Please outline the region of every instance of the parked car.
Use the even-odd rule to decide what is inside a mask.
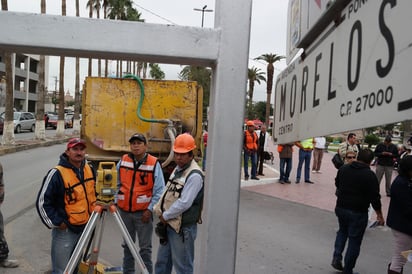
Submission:
[[[35,131],[35,124],[36,122],[34,114],[30,112],[14,112],[13,120],[14,124],[14,131],[15,133],[19,133],[23,130],[29,130],[33,132]],[[0,116],[0,118],[4,119],[5,117],[5,113],[3,112]]]
[[[58,115],[52,114],[48,114],[48,127],[53,127],[51,128],[56,129],[57,127],[58,119]],[[70,128],[72,127],[72,123],[71,119],[67,119],[66,114],[65,116],[65,128]]]

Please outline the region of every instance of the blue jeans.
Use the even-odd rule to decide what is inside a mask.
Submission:
[[[256,177],[257,169],[257,153],[255,152],[247,152],[245,149],[244,152],[244,175],[245,177],[249,177],[248,168],[248,162],[250,157],[252,165],[251,171],[251,175],[253,177],[251,178]]]
[[[312,151],[306,151],[302,149],[299,149],[299,159],[297,171],[296,180],[299,181],[301,177],[302,166],[304,162],[305,163],[304,176],[305,181],[309,181],[310,179],[310,164]]]
[[[69,230],[70,229],[62,230],[57,228],[53,228],[52,231],[51,254],[52,268],[52,274],[60,274],[64,273],[64,271],[67,265],[79,239],[82,233],[75,233]]]
[[[182,227],[180,234],[176,233],[169,225],[167,228],[167,232],[168,240],[167,244],[159,246],[156,264],[155,265],[155,274],[171,274],[173,264],[176,274],[193,274],[194,250],[194,243],[196,238],[197,232],[197,224],[193,224],[193,225]]]
[[[339,229],[336,236],[336,240],[335,240],[333,257],[342,260],[342,254],[346,244],[346,241],[349,239],[347,248],[344,260],[344,268],[343,273],[348,274],[352,274],[352,271],[355,266],[357,258],[358,258],[363,237],[368,221],[368,212],[357,212],[343,208],[335,207],[335,213],[338,218],[339,225]]]
[[[136,234],[137,234],[139,245],[139,254],[143,261],[149,273],[153,273],[152,254],[152,241],[153,223],[152,219],[147,223],[143,223],[141,219],[142,219],[143,211],[132,212],[126,212],[122,210],[119,210],[122,219],[126,227],[129,234],[134,242],[136,242]],[[135,273],[135,263],[134,258],[129,248],[125,242],[122,245],[124,251],[123,264],[123,273]]]
[[[289,179],[290,174],[292,167],[292,158],[280,158],[280,181],[288,181]]]

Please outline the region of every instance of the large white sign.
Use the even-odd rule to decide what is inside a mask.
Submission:
[[[353,0],[342,12],[343,22],[335,28],[328,27],[308,52],[304,60],[299,59],[292,63],[278,76],[275,88],[275,102],[273,136],[278,143],[294,141],[314,136],[324,135],[412,119],[412,31],[408,29],[412,24],[412,1],[402,0]]]

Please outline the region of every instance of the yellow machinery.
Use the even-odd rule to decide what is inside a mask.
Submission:
[[[85,80],[82,97],[82,111],[81,136],[87,143],[88,160],[97,163],[104,161],[118,161],[121,155],[130,151],[128,139],[132,134],[139,132],[146,136],[148,143],[148,152],[160,159],[163,169],[172,164],[173,160],[172,146],[177,135],[186,132],[192,134],[196,141],[197,149],[194,155],[200,155],[202,128],[202,113],[203,89],[194,82],[181,81],[141,80],[132,75],[128,75],[123,78],[111,78],[89,77]]]

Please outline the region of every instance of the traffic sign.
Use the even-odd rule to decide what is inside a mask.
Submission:
[[[304,60],[300,59],[293,62],[278,76],[275,87],[275,102],[273,135],[276,141],[280,143],[294,141],[309,137],[329,134],[412,119],[412,95],[410,88],[412,65],[412,33],[404,28],[412,23],[410,12],[412,8],[412,1],[385,0],[381,1],[368,1],[352,0],[342,11],[341,16],[343,21],[335,28],[333,22],[313,44],[307,52]]]

